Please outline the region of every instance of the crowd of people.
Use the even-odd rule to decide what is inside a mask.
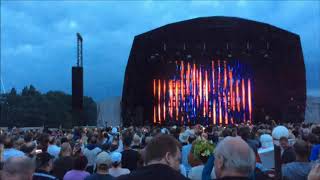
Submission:
[[[77,127],[69,130],[59,129],[0,129],[0,179],[7,180],[108,180],[116,179],[121,180],[183,180],[187,179],[196,180],[225,179],[254,179],[320,180],[320,124],[278,124],[270,123],[252,125],[248,124],[242,124],[223,126],[202,126],[198,124],[193,126],[174,126],[166,127],[162,126],[124,127],[91,128],[87,127]]]

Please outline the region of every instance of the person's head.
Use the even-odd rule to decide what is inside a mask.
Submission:
[[[48,153],[47,152],[44,152],[37,154],[36,159],[36,168],[42,170],[49,172],[52,170],[53,166],[53,161],[54,157]]]
[[[296,156],[297,160],[301,160],[308,161],[308,160],[310,153],[310,147],[307,142],[306,142],[302,140],[297,140],[295,144],[293,146]]]
[[[283,149],[287,149],[289,146],[289,142],[287,137],[284,136],[279,139],[280,147]]]
[[[98,174],[100,172],[107,172],[111,165],[111,159],[108,153],[103,151],[104,152],[102,152],[97,155],[96,162],[97,170]]]
[[[111,158],[112,166],[116,168],[117,166],[118,168],[121,163],[122,155],[122,154],[118,152],[114,152],[112,153],[111,154]]]
[[[62,144],[61,147],[59,155],[61,157],[71,156],[72,154],[72,150],[71,145],[67,142],[66,142]]]
[[[193,134],[191,134],[188,138],[188,143],[191,144],[196,140],[196,136]]]
[[[13,142],[12,138],[8,137],[5,137],[4,140],[4,144],[3,142],[4,146],[5,149],[13,148],[14,143]]]
[[[89,160],[85,157],[87,156],[79,155],[77,156],[76,156],[74,160],[73,169],[82,171],[86,169],[88,161]]]
[[[153,138],[148,144],[146,148],[145,158],[145,162],[148,166],[148,164],[158,163],[165,164],[171,167],[176,170],[180,170],[179,169],[181,158],[180,147],[181,147],[180,143],[175,139],[172,136],[164,134],[162,134]]]
[[[279,141],[281,137],[285,137],[288,138],[289,136],[289,130],[284,126],[279,126],[275,127],[272,131],[272,137],[274,141],[275,144],[278,145],[279,145]]]
[[[62,137],[60,141],[62,141],[59,143],[63,144],[64,142],[68,142],[70,141],[66,138],[68,137]]]
[[[34,170],[35,167],[33,162],[30,158],[26,157],[12,157],[14,158],[10,158],[6,161],[5,161],[2,172],[0,175],[1,178],[0,179],[7,180],[32,180],[32,178]]]
[[[130,147],[132,142],[132,136],[128,134],[124,135],[122,139],[123,141],[123,145],[126,147]]]
[[[307,137],[307,140],[310,145],[320,144],[319,143],[319,138],[316,134],[312,133],[309,133]]]
[[[117,139],[113,139],[113,140],[110,146],[110,151],[113,152],[114,151],[118,148],[119,144],[118,140]]]
[[[179,140],[182,144],[187,143],[188,143],[189,134],[185,132],[181,133],[179,135]]]
[[[134,134],[132,143],[135,145],[139,146],[141,141],[141,138],[138,136],[140,135]]]
[[[54,136],[50,136],[49,139],[49,143],[50,145],[54,145],[56,142],[56,140]]]
[[[217,177],[220,178],[226,176],[236,176],[249,177],[253,173],[255,166],[255,155],[253,151],[244,140],[238,137],[227,137],[220,141],[215,150],[215,172]]]
[[[222,132],[221,136],[222,134],[222,137],[232,136],[232,130],[229,128],[225,128]]]
[[[24,135],[24,139],[25,143],[28,143],[32,141],[33,137],[31,133],[29,132]]]
[[[97,138],[95,136],[91,136],[90,138],[90,142],[89,140],[90,144],[96,145],[94,144],[97,144]]]
[[[238,135],[242,137],[241,138],[245,141],[247,141],[250,137],[250,128],[246,126],[245,127],[241,127],[238,132]]]
[[[43,135],[42,133],[40,137],[39,138],[39,144],[41,148],[42,152],[46,152],[47,150],[47,148],[49,144],[49,135],[45,133]]]
[[[260,142],[262,147],[265,148],[271,147],[275,146],[273,144],[273,140],[271,135],[267,134],[262,134],[260,137]]]
[[[20,149],[21,151],[25,153],[26,156],[33,157],[35,155],[36,151],[36,145],[32,143],[25,143],[27,144],[23,144]]]

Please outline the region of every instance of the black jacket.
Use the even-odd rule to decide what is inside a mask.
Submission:
[[[118,180],[187,180],[189,179],[185,177],[179,172],[166,165],[160,164],[152,164],[154,165],[150,165],[137,169],[137,170],[130,173],[131,174],[121,176],[116,179]]]
[[[41,170],[36,170],[34,174],[33,175],[33,180],[56,180],[58,179],[54,176],[45,171]]]

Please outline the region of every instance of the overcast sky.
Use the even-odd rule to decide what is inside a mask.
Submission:
[[[100,1],[92,2],[55,2],[29,1],[1,1],[1,45],[2,77],[6,91],[15,86],[19,91],[26,85],[32,84],[43,92],[50,90],[60,90],[71,94],[71,66],[76,63],[76,32],[80,32],[84,39],[85,95],[91,96],[96,100],[100,101],[111,96],[121,96],[125,69],[134,36],[166,24],[188,19],[205,16],[235,16],[268,23],[300,35],[302,44],[307,73],[307,94],[320,96],[320,1],[299,1],[293,2],[285,1],[275,2],[217,1],[204,1],[196,2],[192,1],[172,2],[168,1],[162,2],[144,1],[130,2],[126,1],[116,2],[109,1],[105,2]]]

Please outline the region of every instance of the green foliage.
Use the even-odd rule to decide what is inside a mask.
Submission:
[[[214,145],[212,142],[205,140],[196,140],[195,144],[194,142],[193,156],[197,158],[198,159],[202,159],[202,157],[208,157],[212,154],[213,154],[215,146]]]
[[[1,117],[0,126],[34,127],[35,126],[58,127],[70,127],[78,121],[77,118],[73,120],[72,103],[72,96],[59,91],[50,91],[44,94],[36,90],[34,86],[30,85],[29,87],[24,87],[20,95],[14,88],[7,94],[3,95],[6,99],[5,103],[1,103]],[[96,103],[89,97],[84,97],[83,120],[81,125],[96,125],[97,113]],[[80,125],[78,123],[75,125]]]

